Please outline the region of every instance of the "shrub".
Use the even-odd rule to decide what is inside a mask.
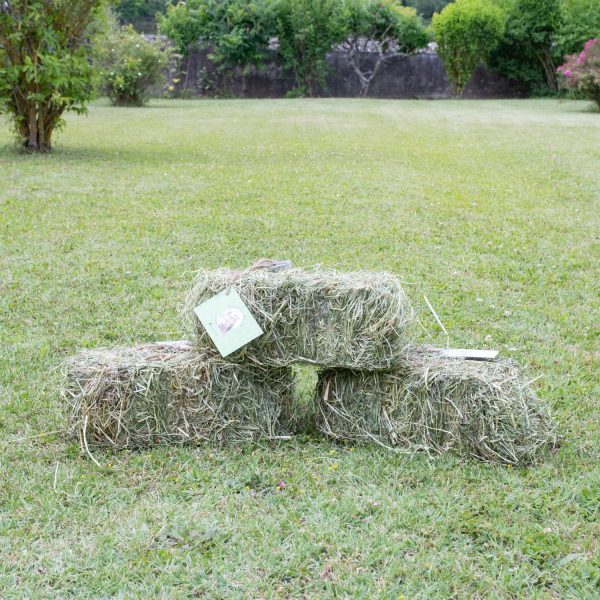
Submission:
[[[163,35],[167,36],[180,55],[188,55],[192,47],[199,41],[203,31],[204,13],[203,7],[205,3],[201,0],[190,0],[168,5],[166,15],[158,15],[158,20],[159,32]]]
[[[296,81],[296,95],[315,96],[324,85],[327,71],[326,56],[335,44],[340,43],[344,40],[345,32],[343,17],[343,3],[338,0],[280,0],[277,21],[277,34],[279,41],[279,51],[284,67],[293,73]]]
[[[0,4],[0,110],[9,114],[18,137],[28,150],[43,152],[50,150],[53,132],[63,123],[62,118],[64,111],[86,112],[85,104],[93,95],[92,70],[88,60],[88,28],[97,14],[102,0],[73,0],[69,2],[30,2],[26,0],[3,0]]]
[[[259,66],[263,64],[268,55],[270,38],[275,35],[276,4],[275,0],[189,0],[168,7],[166,15],[159,18],[159,30],[175,44],[180,54],[188,57],[188,64],[185,72],[189,71],[189,51],[193,46],[211,48],[210,58],[223,72],[239,66],[245,68],[251,65]],[[184,80],[183,89],[186,88],[187,76]]]
[[[572,55],[568,57],[566,62],[558,69],[561,84],[564,88],[576,91],[595,102],[600,110],[600,39],[590,39],[584,46],[581,53]]]
[[[102,91],[107,94],[113,104],[119,106],[142,106],[149,98],[151,88],[162,82],[164,77],[163,72],[170,59],[171,50],[159,40],[151,41],[136,33],[131,25],[120,27],[116,26],[98,41],[96,49],[96,59],[100,72],[100,86]]]
[[[485,61],[501,40],[504,29],[504,15],[502,11],[488,0],[458,0],[454,3],[447,5],[441,12],[434,15],[432,23],[435,38],[438,45],[438,53],[455,88],[457,96],[461,95],[465,86],[475,69],[481,62]]]
[[[203,0],[204,8],[201,32],[201,36],[212,48],[211,57],[213,61],[223,69],[261,65],[267,59],[270,38],[275,35],[276,7],[274,0]]]
[[[505,9],[507,14],[505,31],[502,41],[491,55],[489,63],[493,69],[512,79],[523,82],[533,93],[539,93],[557,90],[555,62],[560,55],[556,52],[556,39],[561,26],[561,0],[497,0]]]
[[[361,95],[366,96],[373,80],[386,60],[399,54],[408,54],[426,45],[429,39],[421,19],[416,13],[415,9],[402,6],[397,0],[347,0],[345,4],[344,19],[345,29],[345,40],[341,45],[348,53],[348,59],[359,79],[361,86]]]

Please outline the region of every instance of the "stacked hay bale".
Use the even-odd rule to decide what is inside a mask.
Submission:
[[[291,269],[276,272],[260,269],[240,273],[224,270],[199,272],[183,307],[184,318],[198,346],[215,355],[216,351],[206,331],[194,314],[194,307],[233,285],[265,333],[227,358],[233,362],[247,362],[264,366],[284,366],[300,363],[329,367],[341,367],[372,370],[388,368],[396,363],[402,355],[406,338],[406,329],[413,317],[412,309],[398,279],[388,274],[364,272],[342,273],[331,270],[314,269],[310,271]]]
[[[225,270],[199,272],[183,304],[183,315],[193,342],[165,343],[82,353],[69,363],[64,396],[70,408],[72,426],[84,444],[93,443],[115,447],[142,447],[162,442],[183,443],[245,441],[286,436],[290,431],[295,400],[292,364],[310,364],[321,368],[315,393],[315,419],[320,431],[337,440],[372,441],[382,445],[439,452],[454,450],[492,462],[523,464],[535,461],[554,440],[553,424],[544,404],[534,395],[518,366],[508,361],[484,362],[445,358],[434,350],[412,346],[411,326],[414,314],[398,279],[386,273],[341,273],[330,270],[281,269],[274,261],[262,261],[242,273]],[[223,359],[193,310],[199,305],[233,287],[264,333]]]
[[[353,367],[384,368],[394,364],[401,352],[404,329],[413,314],[397,279],[387,275],[367,273],[342,274],[316,269],[310,272],[294,269],[277,272],[270,260],[263,267],[238,273],[224,270],[200,272],[185,302],[184,314],[192,336],[192,342],[168,342],[82,352],[66,363],[63,398],[68,408],[70,428],[80,439],[83,447],[103,445],[115,448],[139,448],[161,443],[237,442],[286,437],[291,427],[294,413],[294,376],[291,365],[299,363]],[[223,359],[193,312],[196,306],[233,285],[265,333],[261,337]]]
[[[434,349],[414,347],[408,350],[402,363],[390,371],[355,371],[328,369],[320,374],[316,393],[318,409],[317,420],[320,430],[337,440],[374,442],[382,445],[438,453],[452,450],[488,462],[517,465],[535,463],[555,441],[554,425],[546,404],[535,395],[521,368],[511,360],[478,361],[445,357]]]
[[[225,270],[199,273],[183,307],[186,319],[200,347],[211,348],[208,335],[193,313],[193,308],[229,286],[234,286],[265,333],[229,357],[230,361],[271,367],[302,363],[314,364],[321,368],[315,393],[316,423],[321,431],[334,439],[350,441],[371,441],[383,445],[439,453],[452,450],[490,462],[525,464],[536,461],[554,441],[554,427],[546,406],[532,391],[521,368],[510,360],[486,362],[444,357],[436,350],[412,345],[411,324],[413,311],[396,277],[383,273],[343,273],[294,269],[275,273],[263,269],[236,273]]]
[[[118,449],[147,447],[162,443],[176,444],[209,442],[216,443],[237,442],[279,438],[288,434],[284,417],[291,409],[294,390],[293,374],[289,368],[265,368],[236,365],[217,360],[211,360],[187,342],[161,342],[126,348],[120,347],[81,352],[67,363],[63,398],[68,408],[70,429],[77,434],[83,447],[90,444]]]

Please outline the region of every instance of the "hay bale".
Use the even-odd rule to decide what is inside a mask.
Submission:
[[[373,441],[383,445],[439,453],[454,450],[490,462],[516,465],[535,462],[547,448],[555,443],[554,425],[546,405],[533,393],[519,365],[507,360],[484,362],[445,358],[431,350],[413,349],[407,353],[404,367],[388,372],[365,372],[331,369],[320,373],[316,393],[318,427],[324,433],[338,440]]]
[[[294,378],[289,368],[261,368],[207,360],[188,342],[164,342],[125,348],[115,348],[81,352],[66,364],[62,396],[68,407],[70,430],[78,435],[83,445],[91,444],[119,448],[140,448],[162,443],[176,444],[209,442],[218,443],[251,441],[261,438],[277,438],[287,434],[283,418],[292,402]]]
[[[214,345],[194,313],[194,308],[230,285],[234,286],[265,333],[228,357],[233,362],[245,361],[260,365],[282,366],[299,363],[367,369],[385,369],[396,363],[405,345],[406,326],[412,321],[413,312],[398,279],[386,273],[339,273],[332,270],[312,270],[290,269],[279,272],[260,270],[238,273],[227,270],[199,272],[183,306],[184,317],[198,347],[215,355]]]

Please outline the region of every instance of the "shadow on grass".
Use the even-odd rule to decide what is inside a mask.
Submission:
[[[43,163],[70,164],[82,163],[89,167],[98,164],[120,163],[130,165],[156,164],[161,165],[190,159],[199,164],[212,162],[209,151],[189,148],[179,149],[169,145],[164,147],[150,144],[142,145],[138,142],[134,147],[119,146],[103,147],[93,145],[76,147],[71,144],[62,145],[60,141],[54,144],[50,152],[42,153],[28,152],[22,148],[15,142],[10,142],[0,147],[0,161],[14,165]]]

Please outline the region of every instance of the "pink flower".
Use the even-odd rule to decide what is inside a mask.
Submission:
[[[576,61],[576,64],[579,65],[585,60],[587,56],[587,52],[597,44],[600,40],[593,38],[586,42],[582,51],[579,55]]]
[[[573,74],[571,70],[570,69],[566,69],[563,74],[567,77],[571,77]]]

